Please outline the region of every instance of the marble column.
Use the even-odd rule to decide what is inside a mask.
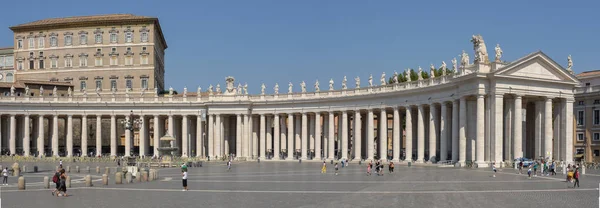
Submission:
[[[552,152],[553,145],[552,143],[553,139],[552,118],[553,113],[552,104],[552,98],[547,97],[545,103],[545,111],[544,116],[545,114],[544,127],[545,131],[544,138],[544,148],[545,158],[548,159],[552,159],[553,151]]]
[[[58,116],[56,113],[53,117],[52,128],[53,128],[52,133],[52,151],[53,156],[59,156],[59,152],[58,135]],[[12,121],[12,116],[11,119]]]
[[[160,156],[158,149],[160,146],[160,123],[159,121],[160,119],[158,114],[155,114],[153,120],[153,140],[154,145],[153,150],[154,150],[153,155],[156,157]]]
[[[404,161],[408,162],[412,162],[413,156],[412,158],[413,146],[413,139],[414,137],[412,124],[413,118],[412,113],[411,106],[406,106],[405,125],[406,132],[405,133],[405,159]]]
[[[573,163],[573,106],[574,98],[566,98],[562,100],[561,108],[562,106],[562,112],[561,119],[563,119],[562,124],[562,128],[560,128],[565,130],[561,131],[562,135],[561,137],[564,138],[563,145],[561,144],[561,154],[561,159],[569,163]]]
[[[367,160],[370,161],[374,159],[374,116],[373,109],[368,109],[367,118]]]
[[[117,132],[116,125],[116,115],[112,114],[111,117],[111,122],[110,141],[110,147],[111,157],[115,157],[117,154],[117,140],[116,136]]]
[[[214,148],[213,146],[214,155],[220,158],[223,156],[222,147],[222,142],[223,142],[221,134],[222,130],[221,131],[222,124],[221,120],[221,116],[220,114],[216,114],[215,116],[214,133],[215,131],[214,138],[214,144],[213,142]]]
[[[337,124],[342,126],[341,139],[342,140],[341,157],[343,159],[347,159],[348,157],[348,133],[348,118],[347,111],[342,111],[342,113],[341,120],[342,120],[341,124]]]
[[[242,151],[243,156],[247,158],[248,159],[250,155],[250,147],[249,149],[250,141],[250,133],[249,116],[248,114],[244,114],[243,117],[243,128]]]
[[[424,148],[425,140],[425,136],[424,115],[424,105],[419,105],[417,111],[417,159],[414,163],[423,163],[424,161],[424,152],[425,146]]]
[[[88,155],[88,135],[87,120],[87,116],[85,113],[81,118],[81,156],[83,157],[87,157]]]
[[[260,114],[260,140],[259,155],[259,159],[263,160],[265,159],[266,145],[266,131],[265,133],[266,128],[265,119],[266,119],[264,114]]]
[[[393,154],[392,161],[397,162],[399,162],[400,154],[400,133],[401,129],[400,122],[400,118],[399,107],[395,106],[393,109],[393,139],[392,137],[393,143]]]
[[[198,157],[202,158],[205,156],[204,151],[204,136],[203,121],[202,115],[197,115],[196,128],[196,157]]]
[[[494,108],[492,113],[492,117],[494,126],[492,126],[493,138],[492,150],[494,155],[492,160],[499,163],[505,161],[503,160],[504,128],[504,123],[503,119],[504,115],[504,105],[503,94],[495,94],[493,100],[494,98],[493,102]]]
[[[328,154],[329,146],[329,124],[328,113],[325,113],[323,116],[323,143],[322,147],[323,151],[323,160],[328,159],[329,153]]]
[[[316,156],[312,156],[313,151],[314,153],[315,147],[315,117],[311,115],[308,115],[308,139],[308,158],[312,160],[314,160]]]
[[[273,136],[271,130],[272,130],[271,125],[272,127],[272,120],[271,116],[267,116],[265,117],[266,121],[266,130],[265,128],[266,134],[266,146],[265,151],[267,156],[266,156],[267,158],[270,154],[269,150],[273,151],[272,148],[273,148],[272,144]]]
[[[214,148],[215,134],[215,128],[214,119],[215,115],[210,113],[207,126],[208,128],[208,148],[207,146],[208,152],[208,157],[213,158],[214,160],[215,156]]]
[[[23,142],[23,146],[24,156],[30,156],[30,117],[29,115],[25,115],[24,118],[24,129]]]
[[[242,115],[240,114],[236,114],[236,153],[236,157],[242,157],[242,119]]]
[[[316,112],[315,115],[314,126],[315,132],[314,130],[315,138],[314,143],[315,143],[314,147],[315,155],[316,160],[322,160],[321,151],[321,142],[322,138],[321,131],[322,133],[321,120],[321,116],[319,112]]]
[[[381,108],[380,115],[378,119],[379,125],[379,155],[381,160],[387,160],[388,147],[387,146],[388,139],[387,134],[387,113],[385,108]]]
[[[259,134],[258,136],[260,129],[260,119],[258,118],[253,118],[252,116],[251,120],[252,123],[256,123],[256,125],[253,125],[252,136],[252,152],[253,158],[258,158],[259,156]]]
[[[354,148],[355,154],[354,159],[361,160],[362,160],[362,154],[361,150],[362,146],[362,126],[360,110],[356,110],[355,112],[354,119],[354,135],[353,133],[354,139]]]
[[[190,156],[189,149],[189,141],[188,143],[189,135],[188,127],[189,123],[189,120],[187,115],[182,115],[182,122],[181,126],[182,130],[181,137],[182,145],[182,157],[186,157]]]
[[[273,128],[274,133],[273,134],[273,160],[280,160],[280,148],[281,150],[280,141],[281,137],[280,139],[281,134],[280,129],[280,115],[278,114],[274,114],[273,123],[274,127]]]
[[[293,160],[293,154],[295,150],[294,147],[294,139],[295,141],[294,130],[295,127],[294,122],[294,117],[293,113],[289,113],[291,114],[288,114],[287,131],[287,138],[288,140],[287,145],[288,143],[287,152],[287,160]]]
[[[140,119],[141,125],[140,123],[139,138],[139,155],[142,156],[146,156],[149,145],[148,132],[148,121],[145,116],[146,115],[140,115]]]
[[[440,155],[440,161],[447,161],[448,151],[448,144],[447,146],[448,140],[448,120],[447,122],[448,117],[447,104],[446,102],[442,102],[440,108],[441,113],[440,114],[440,122],[439,126],[440,130],[440,152],[439,157]]]
[[[16,155],[16,123],[17,125],[16,119],[16,115],[12,114],[11,116],[10,114],[10,131],[9,142],[9,146],[10,154],[12,155]]]
[[[460,98],[459,111],[459,157],[458,161],[462,167],[465,164],[466,160],[466,153],[467,141],[466,137],[467,119],[467,104],[466,97],[462,97]]]
[[[102,116],[100,115],[96,115],[96,131],[95,135],[96,143],[96,157],[100,157],[102,154],[102,125],[101,121]]]
[[[513,146],[513,150],[514,158],[522,158],[523,156],[522,143],[522,121],[523,117],[522,110],[522,99],[521,95],[516,95],[514,101],[515,101],[514,108],[514,117]]]
[[[330,111],[328,117],[328,158],[329,160],[333,160],[335,157],[334,150],[335,152],[335,143],[334,138],[335,134],[334,119],[335,115],[333,111]]]
[[[479,94],[481,95],[477,95],[477,109],[476,114],[477,118],[476,133],[476,162],[478,165],[478,167],[484,167],[486,164],[484,159],[485,153],[485,143],[484,145],[485,139],[485,107],[484,103],[485,103],[484,95]]]
[[[306,160],[307,159],[308,143],[308,122],[307,113],[305,112],[304,111],[301,115],[301,139],[301,158],[302,160]]]
[[[542,150],[543,144],[542,145],[543,135],[543,112],[544,102],[542,101],[536,101],[535,104],[535,125],[534,129],[535,133],[534,132],[535,137],[534,146],[534,153],[532,158],[535,159],[539,159],[539,157],[543,154]]]
[[[458,162],[459,154],[459,104],[459,100],[453,100],[452,105],[452,135],[451,154],[452,160],[454,163]]]
[[[131,132],[130,128],[125,128],[125,156],[131,156],[131,144],[132,144],[131,140],[132,140],[131,136]],[[130,116],[128,114],[125,118],[125,122],[129,122],[131,124],[127,124],[133,126],[133,122],[132,119],[134,119]]]
[[[437,122],[439,114],[437,108],[434,103],[430,105],[429,116],[429,155],[428,162],[433,162],[436,160],[437,140],[437,134],[439,126],[438,126]]]
[[[44,115],[39,115],[38,118],[38,132],[37,139],[37,147],[39,154],[39,156],[45,156],[45,152],[44,129]]]

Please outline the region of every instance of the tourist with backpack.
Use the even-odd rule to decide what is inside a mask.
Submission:
[[[52,192],[53,197],[56,192],[57,196],[59,193],[60,184],[59,182],[61,173],[60,172],[61,169],[60,169],[58,170],[57,170],[52,178],[52,182],[55,184],[55,188]]]
[[[580,187],[579,184],[579,175],[580,177],[579,173],[579,169],[577,169],[579,168],[575,169],[575,172],[573,177],[574,177],[575,182],[573,186],[574,189],[576,187],[574,186]]]

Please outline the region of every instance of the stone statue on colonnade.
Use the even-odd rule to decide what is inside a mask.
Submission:
[[[454,73],[456,73],[457,67],[457,61],[455,56],[452,60],[452,69]]]
[[[447,66],[445,62],[446,61],[442,61],[442,64],[440,68],[441,68],[442,72],[442,76],[446,76],[446,70]]]
[[[380,81],[382,86],[386,85],[386,76],[384,71],[381,76],[381,77]]]
[[[395,70],[393,75],[393,79],[391,80],[393,80],[393,84],[397,84],[398,82],[398,74],[396,70]]]
[[[343,78],[342,84],[342,88],[343,90],[347,89],[347,78],[345,75]]]
[[[418,80],[423,80],[422,73],[422,69],[419,65],[418,70]]]
[[[306,93],[306,84],[303,80],[300,84],[301,88],[301,92],[304,93]]]
[[[430,79],[435,78],[435,70],[436,70],[434,65],[432,64],[430,64]]]
[[[333,87],[334,83],[333,79],[330,79],[329,84],[329,89],[330,91],[334,90],[334,85]]]
[[[573,63],[571,55],[569,55],[567,59],[568,59],[567,71],[571,74],[573,74],[573,70],[572,69]]]
[[[277,82],[274,87],[274,92],[275,94],[279,94],[279,86]]]
[[[360,78],[358,75],[355,79],[355,82],[356,88],[360,88]]]
[[[495,48],[495,60],[496,62],[500,62],[502,60],[500,60],[503,54],[503,52],[498,43]]]
[[[264,83],[262,83],[261,88],[261,95],[265,95],[265,91],[266,87]]]
[[[290,95],[293,91],[293,85],[290,81],[288,87],[288,92]]]
[[[405,71],[406,75],[405,73],[405,77],[407,82],[411,82],[412,81],[411,79],[411,75],[410,77],[411,72],[410,69],[407,68]]]
[[[315,85],[314,84],[315,90],[316,92],[320,92],[320,86],[318,85],[320,85],[318,80],[316,80]]]
[[[373,87],[373,77],[371,73],[368,80],[369,86],[369,87]]]
[[[475,58],[474,63],[489,63],[489,60],[486,46],[482,36],[480,35],[472,35],[472,37],[471,41],[473,44],[474,49],[475,53]]]

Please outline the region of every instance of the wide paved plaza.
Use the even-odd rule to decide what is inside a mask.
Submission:
[[[383,176],[366,176],[366,165],[351,164],[347,167],[340,168],[339,175],[335,176],[333,166],[327,162],[327,174],[320,174],[321,163],[311,162],[248,162],[244,163],[234,163],[231,172],[226,172],[226,165],[222,163],[204,163],[203,167],[189,169],[189,192],[183,192],[181,185],[181,173],[178,168],[160,169],[160,181],[115,185],[112,171],[108,186],[102,186],[99,175],[95,173],[95,166],[106,167],[114,164],[64,164],[72,167],[72,187],[68,191],[69,197],[53,197],[48,189],[42,187],[43,176],[51,176],[51,169],[57,164],[40,164],[40,173],[24,173],[27,180],[27,190],[22,191],[16,190],[16,177],[10,177],[9,186],[3,186],[1,192],[2,208],[25,207],[121,207],[125,206],[146,207],[247,207],[255,208],[274,207],[449,207],[598,207],[598,185],[600,181],[600,174],[594,170],[588,170],[581,180],[581,187],[576,189],[568,188],[561,174],[555,177],[535,177],[528,179],[526,175],[519,175],[512,169],[503,169],[493,178],[490,169],[468,169],[446,168],[434,166],[415,166],[397,165],[394,173],[390,174],[386,170]],[[94,187],[86,187],[81,183],[84,173],[74,173],[74,165],[82,167],[91,166],[94,183]]]

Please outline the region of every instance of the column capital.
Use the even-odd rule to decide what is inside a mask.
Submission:
[[[545,96],[546,102],[550,101],[551,103],[552,101],[552,99],[556,98],[552,96]]]
[[[522,99],[523,95],[519,94],[514,94],[514,98],[517,99]]]
[[[477,94],[476,97],[479,98],[484,98],[485,96],[485,94]]]
[[[503,98],[504,97],[504,93],[496,93],[498,94],[494,94],[495,98]]]

